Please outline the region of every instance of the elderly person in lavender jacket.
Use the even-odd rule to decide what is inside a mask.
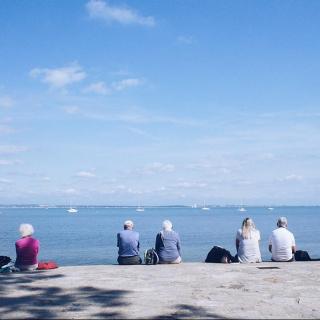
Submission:
[[[155,248],[157,253],[159,257],[159,263],[178,264],[181,262],[181,251],[179,234],[172,230],[172,223],[168,220],[164,220],[162,226],[163,230],[157,234],[156,239]]]

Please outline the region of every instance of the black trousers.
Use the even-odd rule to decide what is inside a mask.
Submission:
[[[121,265],[135,265],[143,263],[140,257],[141,256],[131,256],[125,257],[119,256],[117,260],[120,266]]]

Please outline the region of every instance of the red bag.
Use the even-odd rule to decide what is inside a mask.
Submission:
[[[40,262],[39,261],[37,270],[45,270],[58,268],[58,266],[55,262],[51,261],[47,261],[49,262]]]

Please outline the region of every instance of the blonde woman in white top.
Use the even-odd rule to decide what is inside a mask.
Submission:
[[[242,228],[238,230],[236,237],[236,245],[239,262],[244,263],[254,263],[261,262],[261,255],[259,247],[260,236],[260,232],[255,227],[253,220],[250,218],[243,219]]]

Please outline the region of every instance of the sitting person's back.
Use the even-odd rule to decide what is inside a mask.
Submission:
[[[295,243],[295,239],[293,235],[287,228],[287,220],[284,216],[278,219],[277,226],[279,227],[273,231],[270,237],[269,242],[269,250],[272,254],[272,261],[279,262],[293,261],[293,255],[296,250]]]
[[[133,230],[133,222],[129,220],[124,222],[124,230],[123,230],[117,234],[117,245],[119,249],[118,252],[118,264],[141,264],[141,259],[139,255],[139,233]]]
[[[242,224],[242,228],[238,230],[236,238],[236,245],[238,258],[239,262],[244,263],[252,263],[261,262],[261,255],[259,247],[260,236],[260,232],[256,229],[252,219],[246,217]]]
[[[168,220],[163,221],[163,230],[157,234],[155,248],[157,253],[159,257],[159,263],[181,263],[180,242],[179,234],[172,230],[172,223]]]
[[[34,232],[32,225],[28,224],[21,224],[19,230],[21,234],[22,238],[16,241],[15,245],[16,249],[16,256],[15,266],[22,271],[31,271],[37,269],[38,263],[37,257],[39,252],[40,245],[38,240],[32,237],[32,235]]]

